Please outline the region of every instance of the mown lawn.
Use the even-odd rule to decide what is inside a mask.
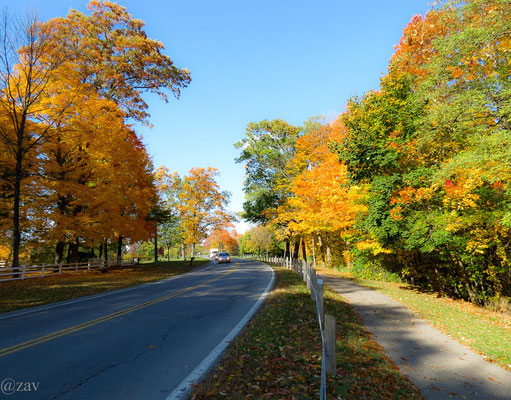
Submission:
[[[138,265],[112,268],[105,273],[94,271],[50,275],[43,278],[35,278],[17,281],[0,282],[0,313],[28,307],[36,306],[108,291],[158,280],[190,271],[210,261],[208,260],[195,260],[193,268],[189,266],[189,261],[184,262],[176,260],[147,263]]]
[[[432,293],[425,293],[412,286],[400,283],[376,281],[357,278],[353,278],[350,274],[329,269],[319,268],[319,273],[353,279],[360,284],[374,289],[395,299],[415,311],[419,316],[438,328],[443,332],[506,369],[511,370],[511,315],[486,309],[465,301],[451,299]]]
[[[319,398],[319,387],[321,368],[321,339],[310,294],[299,277],[293,272],[282,267],[274,266],[277,280],[273,291],[257,314],[236,340],[232,343],[218,366],[213,369],[206,381],[196,387],[191,399],[308,399]],[[351,307],[343,301],[342,297],[328,289],[325,293],[325,312],[335,315],[337,322],[337,376],[327,378],[328,399],[420,399],[419,392],[384,354],[381,348],[364,329]]]

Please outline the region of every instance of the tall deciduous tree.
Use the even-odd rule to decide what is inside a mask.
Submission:
[[[301,129],[293,126],[282,120],[277,119],[270,121],[265,120],[258,123],[251,123],[247,125],[246,137],[234,145],[241,151],[241,155],[235,161],[239,163],[245,163],[246,173],[244,188],[246,198],[243,218],[252,222],[267,222],[276,216],[277,208],[284,203],[288,192],[287,188],[290,181],[290,177],[285,167],[294,154],[295,141],[300,135]]]
[[[62,194],[57,200],[63,214],[69,213],[70,207],[77,216],[93,209],[90,199],[78,205],[77,192],[69,196],[71,187],[63,188],[65,182],[72,180],[81,193],[91,192],[91,187],[97,187],[98,177],[93,168],[100,170],[101,161],[94,163],[91,143],[96,139],[102,140],[101,135],[94,136],[84,123],[94,106],[101,117],[106,112],[123,123],[130,118],[148,124],[147,105],[142,96],[144,92],[154,92],[165,100],[169,92],[178,97],[181,89],[187,86],[190,81],[189,71],[174,66],[172,60],[162,53],[163,44],[146,36],[143,22],[132,17],[125,8],[108,1],[90,1],[89,8],[93,12],[89,16],[72,9],[67,17],[53,19],[41,25],[33,16],[24,22],[8,24],[12,19],[4,16],[1,32],[0,81],[0,137],[2,177],[1,212],[12,214],[12,228],[1,226],[4,232],[12,232],[13,266],[19,265],[19,251],[22,229],[20,222],[21,205],[27,205],[27,201],[22,201],[23,182],[29,176],[43,175],[47,189],[54,178],[51,194],[58,185]],[[117,189],[115,198],[119,200],[117,212],[124,216],[116,221],[128,221],[135,203],[139,217],[144,207],[135,199],[130,197],[135,187],[147,178],[145,173],[134,173],[133,185],[123,183],[112,174],[108,187]],[[114,135],[119,141],[112,149],[138,148],[140,159],[148,161],[133,135],[128,133],[129,127],[123,126],[124,134]],[[115,234],[120,243],[128,227],[117,225]],[[111,151],[119,157],[113,163],[122,164],[130,155]],[[39,147],[52,138],[53,150],[46,146],[43,152]],[[5,199],[12,200],[12,206],[5,207]],[[45,176],[43,172],[51,170],[57,174]],[[51,160],[58,166],[49,167]],[[88,119],[89,123],[96,126],[95,121]],[[32,222],[33,216],[24,219]],[[59,249],[62,241],[57,239]],[[15,161],[10,163],[8,155]],[[139,188],[149,186],[144,183]]]
[[[48,57],[53,45],[51,38],[40,30],[40,23],[35,15],[27,14],[25,19],[10,18],[5,12],[1,21],[0,32],[0,110],[3,122],[0,126],[0,138],[4,152],[14,159],[13,165],[6,165],[7,169],[11,170],[9,187],[12,191],[12,207],[10,211],[12,222],[12,266],[16,269],[19,265],[19,253],[21,238],[20,213],[20,205],[22,198],[22,180],[32,172],[25,162],[28,157],[33,157],[37,147],[47,138],[54,128],[55,124],[69,105],[69,102],[54,103],[49,106],[47,88],[55,83],[64,59],[59,55]]]
[[[195,245],[202,242],[207,237],[209,232],[216,227],[224,225],[234,218],[225,210],[230,196],[227,192],[221,192],[215,178],[219,172],[214,168],[193,168],[188,175],[183,178],[183,183],[181,191],[179,195],[180,202],[179,209],[180,222],[184,237],[184,242],[191,245],[191,265],[193,262],[195,250]]]
[[[91,85],[100,95],[115,102],[128,117],[147,122],[148,114],[147,105],[142,96],[143,91],[152,91],[167,101],[167,90],[179,97],[180,90],[190,84],[189,70],[177,68],[169,56],[162,54],[164,47],[161,42],[149,38],[144,30],[144,22],[131,16],[125,8],[114,2],[92,0],[87,7],[93,12],[89,16],[72,8],[66,17],[55,18],[44,24],[43,31],[53,39],[53,54],[63,54],[79,73],[83,82]]]

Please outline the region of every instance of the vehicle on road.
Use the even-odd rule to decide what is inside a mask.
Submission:
[[[222,252],[218,254],[217,258],[217,262],[220,263],[230,263],[231,261],[230,256],[228,252]]]
[[[213,248],[211,249],[210,249],[209,253],[209,257],[212,259],[216,259],[217,254],[218,256],[219,250],[220,249]]]

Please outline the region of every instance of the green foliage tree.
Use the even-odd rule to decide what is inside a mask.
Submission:
[[[293,156],[295,142],[301,133],[301,128],[293,126],[282,120],[277,119],[270,121],[265,120],[258,123],[249,123],[246,132],[246,137],[234,145],[242,154],[235,161],[239,163],[245,163],[246,173],[244,188],[246,199],[243,205],[244,209],[243,219],[256,223],[264,223],[275,217],[278,207],[283,204],[288,193],[286,188],[289,184],[289,176],[286,166]]]

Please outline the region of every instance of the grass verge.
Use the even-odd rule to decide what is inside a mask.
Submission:
[[[166,261],[147,263],[133,266],[117,267],[111,268],[105,273],[94,271],[49,275],[43,278],[35,278],[16,281],[0,282],[0,313],[56,302],[99,293],[158,280],[190,271],[210,261],[208,260],[196,260],[193,267],[189,266],[189,261]]]
[[[321,339],[310,294],[297,274],[282,267],[273,266],[277,275],[274,289],[260,310],[229,348],[219,364],[212,371],[206,380],[195,388],[192,399],[305,399],[318,398],[321,367]],[[365,399],[420,399],[419,392],[384,354],[381,348],[364,329],[351,307],[335,292],[327,290],[324,297],[325,311],[335,316],[337,321],[337,376],[327,378],[328,399]]]
[[[426,320],[446,334],[492,361],[506,369],[511,370],[511,319],[509,315],[483,308],[462,300],[456,300],[444,297],[434,293],[427,293],[407,284],[390,282],[378,281],[357,278],[348,273],[329,269],[318,268],[318,273],[353,279],[363,286],[369,287],[389,296],[415,311],[420,317]]]

